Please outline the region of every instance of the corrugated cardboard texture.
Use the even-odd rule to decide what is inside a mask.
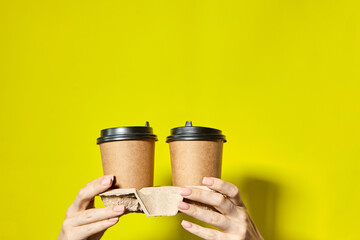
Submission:
[[[221,178],[222,153],[223,147],[223,139],[218,141],[174,141],[169,143],[171,160],[173,184],[175,186],[197,186],[202,184],[203,177],[214,177]]]
[[[144,212],[148,217],[157,216],[173,216],[177,214],[178,210],[177,206],[179,202],[183,200],[183,198],[180,194],[180,187],[168,186],[162,187],[154,187],[144,188],[140,190],[137,190],[133,188],[129,189],[118,189],[110,190],[99,195],[102,199],[105,206],[121,205],[125,205],[128,213],[133,212]],[[214,210],[212,207],[207,206],[203,204],[187,201],[197,205],[203,208]],[[202,186],[195,186],[191,188],[199,188],[211,191],[209,188]]]
[[[154,154],[155,140],[130,140],[128,141],[119,141],[107,142],[100,144],[101,156],[104,175],[115,174],[115,188],[133,188],[140,189],[146,187],[153,187],[154,159]]]

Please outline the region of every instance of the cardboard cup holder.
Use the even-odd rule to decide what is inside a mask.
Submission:
[[[175,216],[178,212],[178,203],[184,199],[180,194],[180,187],[172,186],[162,186],[160,187],[147,187],[140,190],[136,190],[135,188],[123,189],[115,189],[107,191],[103,193],[99,194],[103,202],[106,207],[110,206],[119,205],[125,205],[126,209],[126,213],[145,213],[147,217],[162,216]],[[213,207],[185,199],[184,201],[194,204],[202,208],[210,210],[216,211]],[[212,191],[208,187],[202,186],[192,186],[188,188],[198,188],[203,189],[208,191]]]

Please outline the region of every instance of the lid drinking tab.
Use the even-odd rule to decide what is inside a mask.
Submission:
[[[101,135],[97,140],[97,144],[100,144],[106,142],[117,141],[132,140],[136,140],[153,139],[157,142],[157,137],[154,133],[153,135],[153,130],[150,126],[148,121],[147,121],[144,126],[138,126],[122,127],[110,128],[101,130]]]
[[[225,142],[227,141],[225,136],[222,133],[222,131],[217,129],[205,127],[193,126],[192,121],[186,121],[185,126],[183,127],[179,127],[171,129],[171,135],[167,137],[167,141],[165,142],[180,141],[197,141],[195,140],[212,141],[222,140]]]

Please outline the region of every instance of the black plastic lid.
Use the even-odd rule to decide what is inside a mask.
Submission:
[[[122,127],[112,128],[110,128],[101,130],[101,135],[102,136],[97,139],[97,144],[102,144],[100,143],[115,141],[132,140],[153,139],[157,142],[157,136],[153,134],[153,129],[149,126],[149,122],[146,122],[145,126]]]
[[[171,135],[167,137],[167,141],[165,142],[178,141],[191,141],[200,140],[211,141],[222,140],[226,143],[226,139],[224,135],[222,135],[222,131],[217,129],[204,127],[192,126],[192,122],[191,121],[187,121],[184,127],[179,127],[171,129]]]

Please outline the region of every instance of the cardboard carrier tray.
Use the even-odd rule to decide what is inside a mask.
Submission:
[[[125,189],[115,189],[107,191],[103,193],[99,194],[103,202],[106,207],[110,206],[119,205],[125,205],[126,209],[126,213],[130,213],[134,212],[141,213],[145,213],[147,217],[160,216],[175,216],[178,212],[178,203],[184,199],[180,194],[180,187],[170,186],[162,186],[160,187],[151,187],[143,188],[140,190],[136,190],[135,188]],[[184,201],[194,204],[202,208],[211,210],[216,211],[213,207],[186,199]],[[210,191],[213,191],[208,188],[204,186],[192,186],[188,188],[198,188]]]

